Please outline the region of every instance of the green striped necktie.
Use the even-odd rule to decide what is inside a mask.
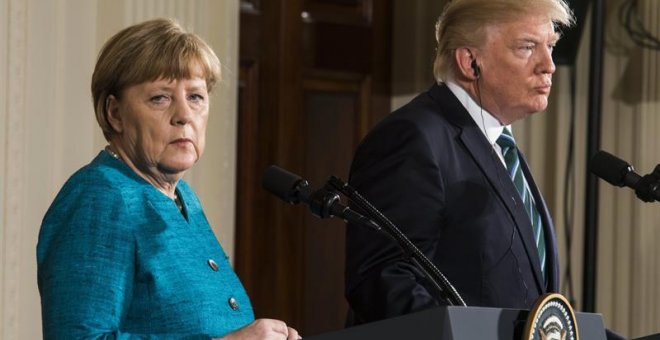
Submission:
[[[527,181],[525,178],[520,165],[520,160],[517,147],[514,139],[507,127],[503,131],[496,143],[502,148],[502,152],[506,165],[507,171],[513,182],[523,202],[526,211],[530,219],[536,244],[541,266],[541,271],[545,280],[546,272],[546,257],[545,240],[542,221]]]

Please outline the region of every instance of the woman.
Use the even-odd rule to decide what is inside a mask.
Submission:
[[[209,107],[209,94],[220,75],[220,62],[209,46],[197,36],[187,33],[175,22],[165,19],[156,19],[126,28],[111,38],[101,50],[92,79],[92,92],[97,120],[109,144],[92,162],[75,173],[62,188],[44,217],[37,247],[38,283],[41,296],[44,338],[152,338],[298,339],[297,332],[280,321],[267,319],[254,320],[250,301],[211,230],[197,197],[181,177],[203,154]]]

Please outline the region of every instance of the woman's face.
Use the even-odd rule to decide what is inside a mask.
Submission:
[[[108,111],[109,121],[115,130],[118,146],[140,172],[151,177],[180,175],[193,166],[203,153],[205,144],[205,133],[208,119],[209,97],[205,79],[199,76],[200,72],[193,72],[194,76],[188,79],[160,79],[131,86],[125,89],[119,99],[111,96],[108,103]]]

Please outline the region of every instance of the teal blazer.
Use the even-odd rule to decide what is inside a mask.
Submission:
[[[43,333],[45,339],[116,339],[148,338],[205,339],[222,336],[254,321],[253,309],[245,291],[211,229],[198,199],[183,179],[177,185],[177,194],[183,199],[184,215],[172,200],[136,174],[122,162],[102,151],[92,162],[75,173],[63,186],[43,219],[37,246],[38,284],[41,297]]]

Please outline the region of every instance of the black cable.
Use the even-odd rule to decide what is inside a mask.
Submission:
[[[561,290],[568,299],[571,305],[575,305],[576,301],[574,293],[572,274],[572,258],[573,228],[575,193],[574,158],[575,142],[576,92],[576,80],[577,74],[575,65],[570,67],[570,89],[571,93],[570,102],[571,107],[570,109],[569,132],[564,180],[564,195],[563,200],[564,220],[566,255],[566,267],[563,277]]]

